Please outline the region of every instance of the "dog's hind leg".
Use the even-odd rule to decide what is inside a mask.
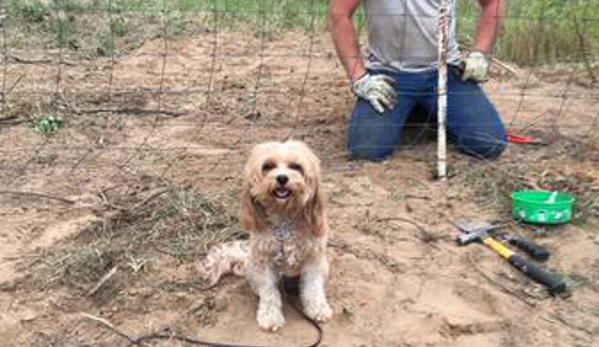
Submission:
[[[218,245],[212,248],[209,252],[204,262],[198,265],[198,269],[201,277],[208,281],[210,287],[217,284],[220,278],[231,273],[238,276],[244,276],[247,270],[249,254],[249,245],[247,241],[243,240],[234,241]]]
[[[325,283],[328,276],[329,268],[326,256],[322,255],[313,257],[307,261],[302,269],[300,283],[300,296],[304,312],[311,318],[319,322],[325,322],[329,320],[332,315],[332,310],[327,302],[325,290]]]
[[[278,286],[278,277],[272,265],[266,262],[257,263],[250,261],[247,274],[248,279],[254,291],[259,297],[259,303],[257,313],[257,322],[262,329],[272,331],[276,331],[283,327],[285,321],[282,310],[282,301],[280,292]]]

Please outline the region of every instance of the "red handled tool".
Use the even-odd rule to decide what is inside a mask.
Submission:
[[[519,135],[509,132],[507,134],[507,140],[509,143],[518,144],[527,144],[540,145],[544,143],[538,138],[532,136],[524,135]]]

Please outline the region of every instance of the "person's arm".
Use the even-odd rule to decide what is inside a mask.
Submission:
[[[481,7],[481,14],[478,21],[474,45],[471,51],[466,57],[463,62],[462,80],[469,80],[480,83],[488,81],[489,62],[487,57],[491,52],[496,39],[498,36],[501,28],[505,5],[504,0],[477,0]]]
[[[502,21],[505,9],[505,0],[477,0],[481,7],[481,13],[478,22],[473,50],[479,51],[486,54],[491,52],[496,39],[498,36],[501,29]]]
[[[393,109],[397,103],[397,95],[393,87],[393,79],[387,75],[381,74],[372,75],[367,72],[363,61],[361,57],[357,32],[353,23],[352,18],[355,11],[362,0],[331,0],[329,8],[329,27],[337,52],[337,54],[350,81],[352,91],[358,96],[368,101],[376,111],[382,114],[387,109]]]
[[[353,14],[358,7],[362,0],[331,0],[329,6],[329,13],[328,24],[338,56],[348,77],[352,82],[363,76],[366,72],[364,63],[361,57],[357,32],[352,20]]]

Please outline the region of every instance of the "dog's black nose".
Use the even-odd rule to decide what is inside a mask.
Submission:
[[[287,175],[281,174],[280,174],[276,176],[276,179],[279,184],[283,186],[287,183],[289,179]]]

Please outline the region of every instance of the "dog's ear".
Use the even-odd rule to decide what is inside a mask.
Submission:
[[[311,232],[316,237],[324,235],[328,227],[327,224],[325,208],[326,200],[319,181],[317,182],[310,200],[308,201],[304,210],[304,221]]]
[[[304,209],[304,221],[314,236],[322,236],[328,227],[326,217],[326,213],[325,209],[326,199],[324,192],[322,188],[320,160],[312,150],[306,145],[302,143],[308,163],[306,170],[306,177],[307,183],[311,189],[311,193]]]
[[[240,209],[240,219],[242,227],[247,231],[252,231],[256,232],[263,231],[266,227],[265,214],[262,207],[254,199],[251,193],[250,184],[246,181],[243,185],[240,200],[241,204]]]
[[[265,227],[263,213],[260,206],[256,203],[251,193],[250,189],[249,184],[245,183],[242,188],[241,197],[240,219],[242,227],[247,231],[262,231]]]
[[[240,221],[243,228],[247,231],[252,231],[257,232],[265,230],[267,225],[266,220],[266,215],[264,209],[256,199],[251,189],[258,186],[261,182],[261,153],[267,149],[267,144],[258,145],[253,148],[245,165],[243,173],[243,177],[242,190],[240,196]]]

